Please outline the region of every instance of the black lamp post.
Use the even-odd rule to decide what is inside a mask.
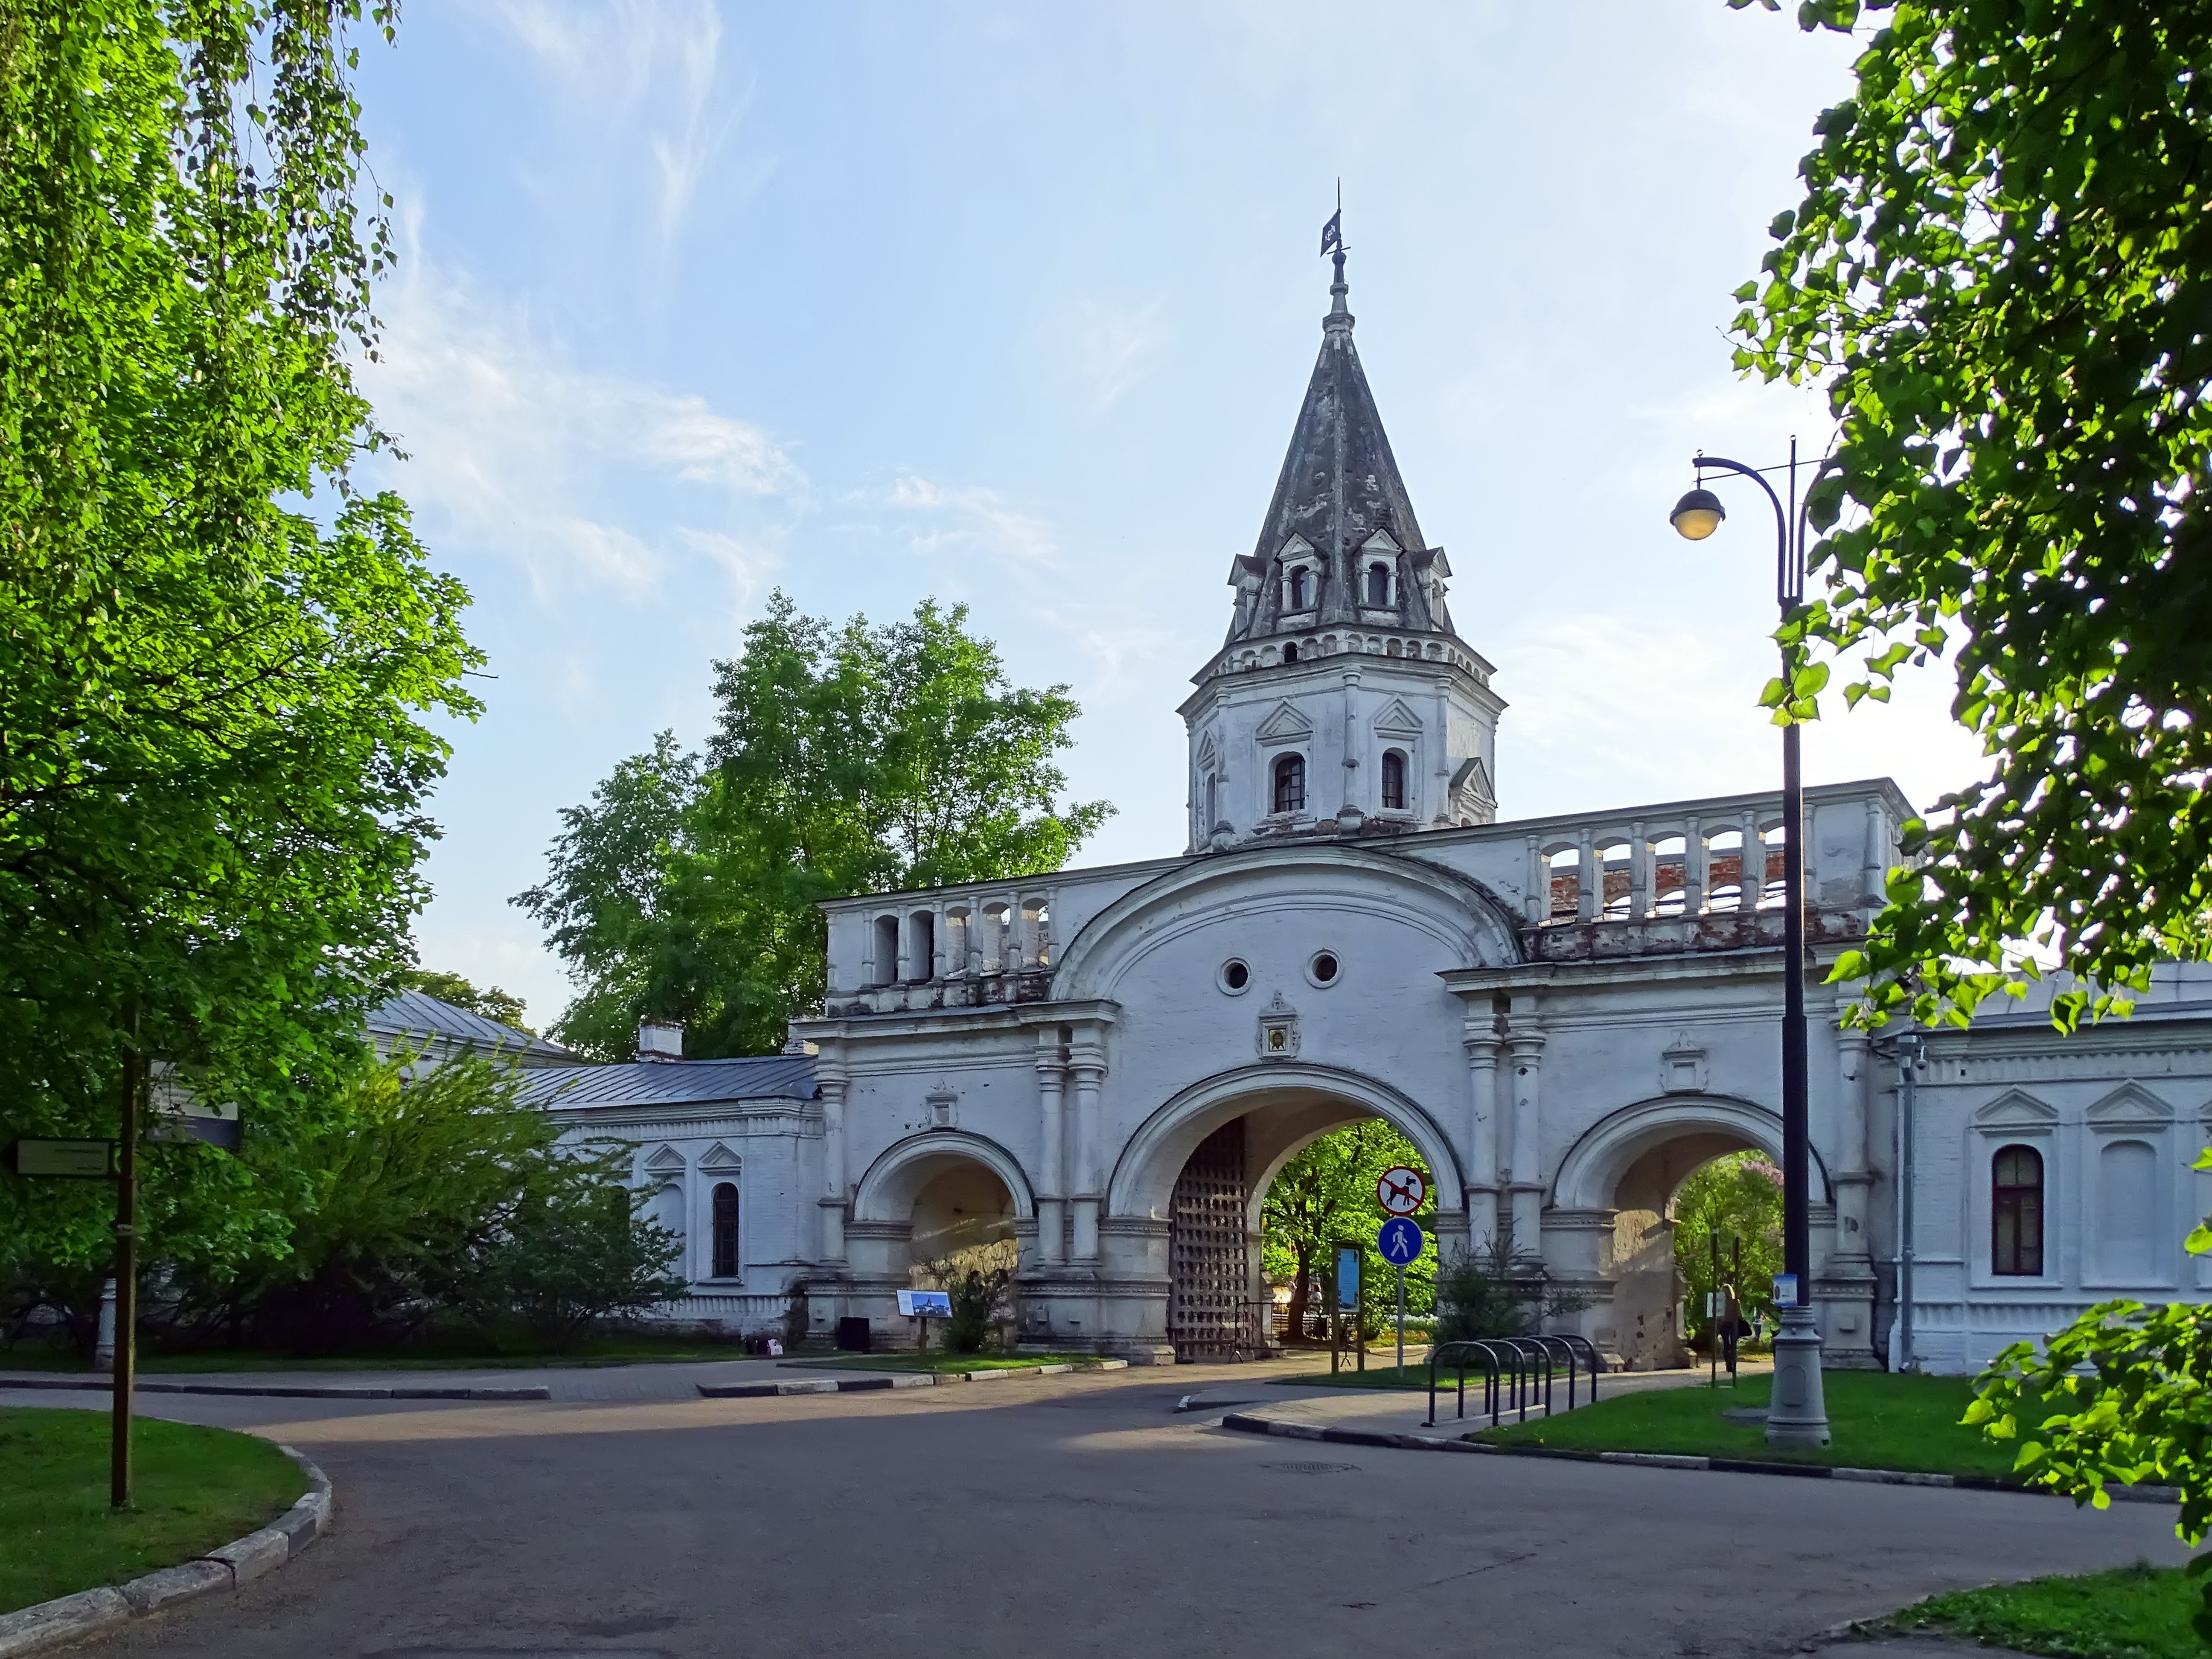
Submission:
[[[1820,1376],[1820,1340],[1810,1299],[1808,1072],[1804,984],[1803,816],[1799,726],[1794,721],[1784,726],[1783,814],[1784,1007],[1781,1034],[1785,1276],[1794,1281],[1794,1297],[1778,1308],[1773,1389],[1765,1434],[1772,1444],[1826,1444],[1830,1439]],[[1757,468],[1709,454],[1693,458],[1699,481],[1674,507],[1669,519],[1680,534],[1694,542],[1711,536],[1726,517],[1722,502],[1702,483],[1708,470],[1737,474],[1756,481],[1774,507],[1778,532],[1777,602],[1784,620],[1803,599],[1806,520],[1797,497],[1796,441],[1792,439],[1788,507]],[[1753,848],[1745,846],[1739,893],[1756,893],[1765,882],[1763,848],[1757,878],[1753,877]]]

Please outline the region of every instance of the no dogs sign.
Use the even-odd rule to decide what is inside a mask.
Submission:
[[[1425,1178],[1417,1170],[1399,1165],[1388,1170],[1378,1180],[1377,1193],[1381,1206],[1388,1214],[1400,1217],[1411,1216],[1420,1208],[1428,1195]]]

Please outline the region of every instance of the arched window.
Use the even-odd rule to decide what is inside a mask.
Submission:
[[[1292,569],[1289,576],[1287,608],[1293,611],[1304,611],[1308,606],[1308,572],[1302,567]]]
[[[1382,806],[1387,810],[1404,810],[1406,804],[1406,761],[1402,752],[1394,750],[1384,752],[1382,763]]]
[[[739,1277],[739,1197],[737,1185],[725,1181],[714,1187],[711,1198],[712,1256],[712,1276],[717,1279],[734,1279]]]
[[[1296,663],[1298,659],[1298,645],[1294,641],[1285,643],[1284,648],[1283,659],[1285,664]]]
[[[1205,785],[1205,821],[1202,831],[1209,835],[1219,821],[1218,803],[1218,775],[1209,773]]]
[[[2039,1152],[2024,1145],[2002,1147],[1993,1159],[1991,1207],[1993,1274],[2039,1277],[2043,1273],[2044,1162]]]
[[[908,977],[915,981],[926,981],[934,977],[935,933],[933,915],[929,912],[917,912],[911,916],[909,924],[910,953]]]
[[[1368,568],[1368,589],[1367,602],[1370,606],[1383,607],[1390,604],[1390,572],[1388,564],[1375,562]]]
[[[1302,811],[1305,805],[1305,765],[1303,757],[1294,754],[1283,757],[1276,762],[1273,770],[1273,811],[1279,814]]]
[[[877,986],[885,986],[895,982],[898,976],[898,960],[899,924],[896,916],[878,916],[874,924],[875,939],[872,983]]]

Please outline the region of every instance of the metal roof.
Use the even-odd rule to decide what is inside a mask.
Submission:
[[[543,1070],[524,1082],[521,1099],[559,1109],[598,1106],[651,1106],[734,1103],[757,1100],[811,1100],[818,1093],[812,1056],[779,1054],[753,1057],[611,1064]]]
[[[366,1024],[373,1035],[389,1036],[425,1036],[548,1063],[574,1062],[580,1058],[559,1045],[440,1000],[418,990],[401,990],[370,1012]]]

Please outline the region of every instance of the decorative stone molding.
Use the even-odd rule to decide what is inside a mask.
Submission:
[[[1256,1049],[1264,1059],[1285,1060],[1296,1058],[1299,1050],[1299,1025],[1297,1014],[1279,990],[1257,1018]]]
[[[1701,1093],[1706,1089],[1708,1079],[1708,1050],[1681,1030],[1661,1055],[1660,1087],[1662,1094]]]

